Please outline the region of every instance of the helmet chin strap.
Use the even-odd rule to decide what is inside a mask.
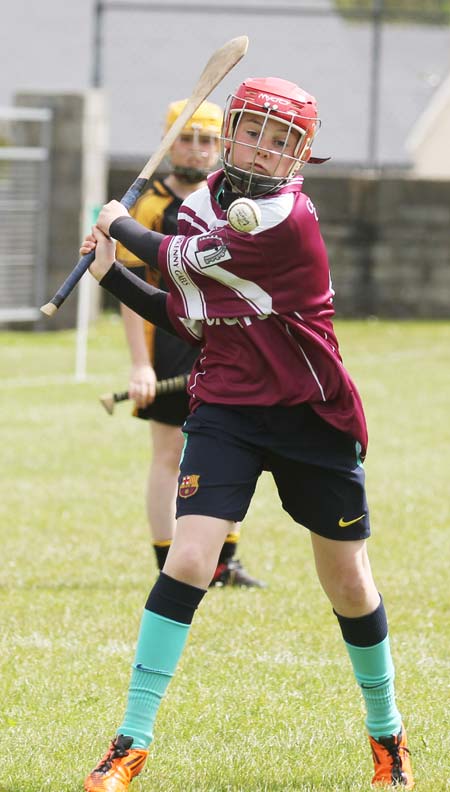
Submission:
[[[209,174],[208,170],[189,167],[175,166],[172,171],[177,178],[181,181],[185,183],[191,184],[195,184],[205,180]]]
[[[296,175],[298,169],[290,176],[283,178],[259,174],[252,172],[245,171],[235,166],[231,165],[225,159],[224,166],[225,176],[232,189],[243,195],[248,195],[256,197],[265,195],[275,191],[288,182]],[[330,157],[323,158],[311,157],[299,164],[302,166],[308,164],[321,164],[328,161]]]

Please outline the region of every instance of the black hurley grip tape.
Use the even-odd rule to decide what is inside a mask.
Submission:
[[[133,183],[122,198],[120,202],[125,208],[129,210],[136,202],[138,198],[144,189],[148,182],[148,179],[138,177]]]
[[[113,393],[113,400],[116,404],[117,403],[128,400],[129,398],[129,392],[127,391],[117,393]]]
[[[62,304],[94,260],[95,258],[95,252],[91,252],[81,257],[77,264],[61,286],[51,301],[58,309]]]
[[[189,373],[181,375],[178,375],[174,377],[159,381],[156,386],[156,391],[158,395],[168,393],[175,392],[181,390],[186,386],[189,379]]]
[[[80,258],[78,262],[59,289],[50,302],[57,308],[60,307],[79,281],[95,258],[95,251]],[[135,203],[149,180],[138,176],[121,200],[122,205],[129,210]]]

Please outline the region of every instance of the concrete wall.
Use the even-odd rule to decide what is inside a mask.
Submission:
[[[450,316],[450,182],[413,180],[405,175],[384,174],[380,179],[373,174],[362,172],[350,176],[309,178],[306,188],[319,208],[322,230],[328,248],[336,292],[336,307],[342,315],[369,315],[400,318],[441,318]]]
[[[46,303],[61,285],[79,258],[78,252],[81,239],[94,220],[97,208],[103,204],[106,198],[107,164],[106,116],[103,96],[100,91],[91,90],[80,94],[40,93],[33,92],[16,94],[15,105],[50,109],[53,113],[52,136],[50,163],[50,183]],[[45,328],[54,329],[74,327],[77,319],[78,286],[52,319],[45,322]],[[98,311],[100,290],[93,279],[86,275],[90,282],[88,296],[90,317],[94,319]]]
[[[383,173],[380,177],[371,172],[363,171],[341,174],[325,170],[326,166],[320,171],[306,170],[305,192],[313,199],[319,214],[322,232],[328,249],[334,287],[336,291],[335,303],[338,314],[344,317],[372,316],[402,318],[450,318],[450,182],[414,180],[404,174]],[[109,197],[120,198],[145,163],[117,162],[110,169],[108,189]]]

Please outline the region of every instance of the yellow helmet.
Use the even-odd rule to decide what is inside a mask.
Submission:
[[[191,134],[196,130],[202,133],[219,137],[221,132],[223,114],[222,110],[218,105],[208,101],[204,101],[191,117],[181,132]],[[186,106],[188,99],[171,102],[168,108],[165,125],[165,132],[167,132]]]

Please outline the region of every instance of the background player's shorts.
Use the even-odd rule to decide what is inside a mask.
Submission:
[[[198,348],[191,346],[181,339],[166,332],[160,328],[156,328],[154,342],[154,367],[158,381],[190,372],[198,355]],[[166,424],[174,426],[182,426],[189,412],[189,397],[186,391],[173,393],[157,396],[152,404],[145,408],[136,408],[134,412],[136,416],[147,420],[151,419]]]
[[[355,540],[370,536],[369,516],[365,490],[364,470],[358,459],[354,440],[325,422],[306,404],[289,407],[231,407],[222,405],[202,404],[184,423],[186,442],[181,462],[177,501],[177,517],[189,514],[210,516],[235,521],[243,521],[262,470],[269,470],[273,475],[283,507],[297,523],[322,536],[338,540]]]

